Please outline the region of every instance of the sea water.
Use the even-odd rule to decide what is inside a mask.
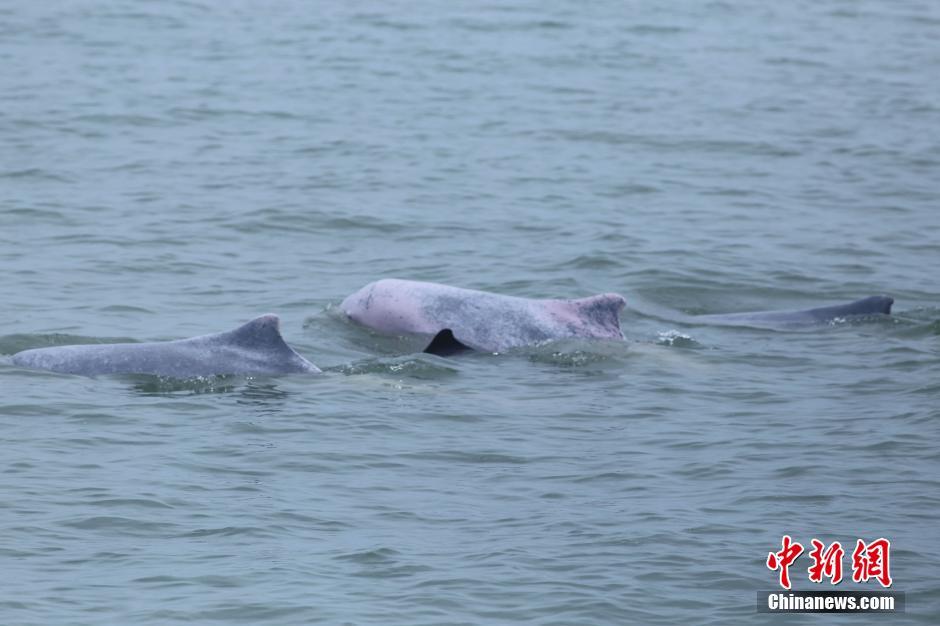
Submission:
[[[939,613],[940,373],[940,5],[928,2],[385,2],[134,2],[7,3],[0,10],[0,582],[0,622],[7,624],[669,624],[798,623],[800,617],[757,614],[754,592],[781,588],[765,561],[787,534],[807,548],[790,571],[796,588],[880,590],[878,582],[815,585],[806,578],[811,538],[844,544],[847,580],[855,540],[890,539],[892,590],[907,593],[907,609],[890,623],[934,624]],[[441,359],[354,326],[337,309],[344,296],[383,276],[426,280],[526,297],[580,297],[608,291],[625,295],[624,344],[550,344],[507,354]],[[225,331],[267,311],[279,314],[286,341],[326,371],[323,376],[179,381],[141,377],[75,377],[15,369],[8,356],[25,348],[80,342],[162,340]],[[891,319],[844,320],[802,333],[699,325],[671,316],[820,306],[885,293],[897,299]],[[816,615],[818,624],[861,619]]]

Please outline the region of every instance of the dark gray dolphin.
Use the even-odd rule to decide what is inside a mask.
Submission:
[[[706,322],[712,324],[750,326],[765,328],[793,328],[823,324],[850,317],[881,315],[889,315],[894,301],[893,298],[885,296],[871,296],[846,304],[799,310],[771,311],[692,316],[688,320],[694,323]]]
[[[319,369],[288,346],[279,332],[279,317],[269,314],[257,318],[231,331],[166,342],[75,345],[27,350],[14,355],[12,361],[17,366],[91,376],[105,374],[149,374],[180,378],[226,374],[245,375],[266,375],[296,373],[319,373]]]
[[[497,352],[552,340],[572,338],[623,340],[618,316],[625,303],[622,296],[608,293],[580,299],[528,299],[426,282],[391,279],[384,279],[369,284],[346,298],[340,308],[353,321],[383,333],[395,335],[408,334],[424,336],[431,341],[425,351],[440,355],[446,355],[467,349]]]

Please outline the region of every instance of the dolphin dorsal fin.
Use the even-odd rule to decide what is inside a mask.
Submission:
[[[444,357],[470,350],[472,349],[456,339],[451,329],[445,328],[436,334],[430,343],[422,352]]]
[[[581,309],[599,309],[610,310],[618,314],[624,307],[626,302],[622,295],[614,293],[605,293],[573,300]]]
[[[881,296],[870,296],[854,302],[848,305],[851,310],[856,311],[860,314],[881,314],[890,315],[892,306],[895,300],[892,297],[880,295]]]
[[[578,315],[602,327],[610,329],[620,333],[620,313],[625,306],[626,300],[617,293],[605,293],[570,301]]]
[[[266,345],[277,346],[286,345],[279,331],[280,322],[278,316],[273,314],[265,314],[250,321],[228,333],[231,340],[241,345],[254,347]]]

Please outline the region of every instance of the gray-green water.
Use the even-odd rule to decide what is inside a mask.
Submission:
[[[74,377],[24,371],[0,361],[0,622],[7,624],[715,624],[801,621],[755,613],[755,591],[776,585],[764,562],[786,532],[801,542],[890,538],[894,590],[907,592],[907,612],[889,623],[934,624],[940,611],[938,508],[940,361],[940,9],[935,2],[462,3],[12,2],[0,6],[0,353],[75,340],[168,339],[226,330],[262,312],[279,313],[287,341],[328,372],[320,378],[194,381]],[[343,297],[371,280],[392,275],[533,297],[571,297],[616,290],[628,299],[624,346],[566,345],[448,360],[409,353],[343,321],[334,308]],[[678,325],[656,311],[707,313],[829,304],[874,293],[895,296],[895,319],[793,333]],[[798,587],[808,587],[805,555],[791,571]],[[864,623],[865,618],[816,616],[815,623]]]

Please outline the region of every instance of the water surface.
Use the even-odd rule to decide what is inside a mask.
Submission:
[[[265,312],[279,313],[286,341],[328,372],[319,378],[164,381],[145,377],[89,379],[20,370],[0,359],[0,606],[6,623],[26,624],[657,624],[798,623],[799,618],[756,614],[754,590],[773,589],[776,577],[763,563],[787,532],[800,542],[890,538],[894,590],[907,592],[907,613],[891,623],[933,624],[940,609],[937,520],[940,335],[940,136],[940,10],[932,2],[767,2],[416,3],[140,3],[117,1],[8,4],[0,17],[0,248],[3,324],[0,353],[77,341],[170,339],[226,330]],[[335,309],[345,296],[381,276],[428,280],[528,297],[576,297],[616,290],[627,298],[624,345],[549,345],[518,353],[443,360],[349,325]],[[818,306],[881,293],[897,298],[892,320],[850,321],[800,334],[682,324],[660,311],[691,314]],[[792,577],[807,588],[804,556]]]

